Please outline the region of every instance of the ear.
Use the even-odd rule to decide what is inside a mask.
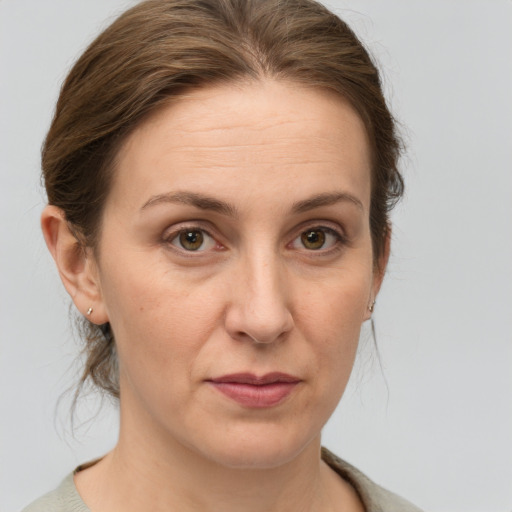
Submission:
[[[104,305],[96,263],[91,248],[85,247],[72,232],[63,212],[60,208],[49,204],[43,211],[41,218],[41,225],[46,244],[57,266],[63,284],[78,310],[92,322],[96,324],[102,324],[108,322],[108,316]]]
[[[389,226],[386,231],[383,242],[383,250],[381,255],[375,266],[373,275],[372,288],[370,294],[367,311],[366,320],[370,319],[373,311],[373,305],[375,302],[383,281],[390,255],[391,237],[391,227]]]

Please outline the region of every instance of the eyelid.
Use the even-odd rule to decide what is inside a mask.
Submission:
[[[188,221],[173,226],[165,231],[162,237],[162,242],[168,247],[182,255],[189,257],[198,256],[209,252],[217,247],[217,250],[224,248],[222,243],[219,241],[217,236],[212,234],[212,230],[205,227],[203,221]],[[199,249],[195,251],[186,249],[173,244],[172,243],[180,234],[187,231],[200,231],[205,235],[214,241],[214,247],[203,250]]]
[[[344,246],[348,245],[349,240],[343,229],[339,225],[335,226],[329,221],[319,221],[312,223],[308,222],[303,224],[294,230],[294,234],[292,239],[287,246],[292,245],[304,232],[318,230],[323,231],[335,237],[336,243],[331,247],[324,249],[323,248],[317,249],[307,249],[305,246],[299,249],[309,254],[316,255],[328,254],[332,252],[340,249]]]

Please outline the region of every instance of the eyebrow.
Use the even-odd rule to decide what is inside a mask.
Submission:
[[[333,193],[325,193],[313,196],[311,198],[294,203],[292,210],[295,213],[302,213],[320,207],[333,205],[342,202],[349,202],[355,205],[362,211],[364,210],[362,202],[356,197],[351,194],[343,192],[335,192]]]
[[[201,194],[189,192],[176,192],[153,196],[142,206],[141,210],[144,210],[152,206],[165,203],[170,203],[190,205],[202,210],[207,210],[217,212],[224,215],[237,218],[238,214],[237,208],[221,200]]]
[[[190,205],[199,209],[213,211],[234,218],[238,217],[238,211],[236,207],[224,201],[202,194],[190,192],[176,192],[174,193],[161,194],[153,196],[142,206],[141,210],[160,204],[170,203]],[[349,202],[357,206],[360,210],[364,210],[362,202],[356,197],[348,193],[341,192],[319,194],[307,199],[296,202],[292,205],[292,213],[303,213],[316,208],[324,206],[328,206],[343,202]]]

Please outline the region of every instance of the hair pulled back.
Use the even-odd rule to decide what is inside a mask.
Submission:
[[[372,151],[372,175],[370,225],[375,263],[383,253],[389,226],[389,212],[403,193],[403,182],[397,167],[401,146],[397,136],[394,122],[383,97],[379,74],[365,48],[346,24],[320,4],[312,0],[147,0],[138,4],[123,14],[92,42],[71,70],[62,87],[53,120],[42,150],[42,170],[49,203],[62,209],[69,224],[81,245],[96,248],[101,231],[102,213],[115,170],[116,155],[125,138],[147,117],[190,88],[240,80],[256,80],[266,77],[297,82],[308,86],[326,88],[346,98],[357,111],[365,124]],[[118,373],[114,337],[107,325],[99,327],[84,319],[81,331],[85,339],[86,365],[80,382],[82,386],[90,377],[94,384],[115,397],[119,396]]]

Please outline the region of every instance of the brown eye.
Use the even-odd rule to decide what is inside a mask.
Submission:
[[[296,250],[316,251],[320,254],[330,253],[330,251],[345,244],[345,239],[337,230],[324,226],[317,226],[302,232],[288,246]]]
[[[200,249],[204,241],[204,237],[202,232],[198,230],[184,230],[179,235],[179,243],[183,248],[187,250],[194,251]]]
[[[312,229],[314,230],[309,230],[301,234],[301,241],[304,247],[310,250],[317,250],[323,248],[326,240],[326,235],[324,231],[319,229]]]
[[[222,248],[212,236],[208,232],[201,228],[194,226],[189,227],[185,227],[176,231],[166,239],[166,242],[180,250],[180,251],[202,253],[208,251]]]
[[[171,245],[178,247],[187,251],[203,251],[212,247],[215,243],[212,237],[200,229],[184,229],[177,234],[171,241]]]
[[[167,242],[181,251],[201,253],[212,250],[222,248],[212,236],[206,230],[194,226],[186,227],[178,231],[176,231],[174,235],[167,238]]]

